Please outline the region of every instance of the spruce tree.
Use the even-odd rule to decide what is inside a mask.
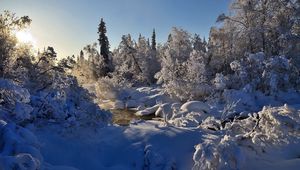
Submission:
[[[150,48],[150,41],[148,37],[147,42],[147,44]]]
[[[153,29],[152,38],[151,46],[152,50],[156,51],[156,36],[155,29]]]
[[[80,52],[80,60],[83,60],[84,58],[84,54],[82,50]]]
[[[106,31],[105,21],[104,23],[103,19],[102,17],[98,28],[99,39],[98,39],[100,47],[100,53],[104,60],[105,67],[104,69],[104,73],[106,77],[107,73],[113,71],[110,68],[111,60],[110,62],[109,55],[109,43],[108,39],[106,35],[107,29]]]

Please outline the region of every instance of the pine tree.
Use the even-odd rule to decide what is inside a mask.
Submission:
[[[205,53],[206,51],[206,47],[207,49],[205,39],[203,41],[198,34],[195,34],[193,38],[193,48],[194,50],[201,51]]]
[[[109,43],[108,39],[106,35],[107,29],[106,31],[105,21],[104,23],[103,19],[102,17],[98,28],[99,39],[98,39],[100,47],[100,53],[104,60],[105,68],[104,67],[105,76],[110,72],[112,71],[111,66],[110,68],[111,62],[109,56]]]
[[[81,63],[84,59],[84,54],[82,50],[81,49],[80,54],[79,60]]]
[[[150,46],[150,41],[148,37],[147,41],[147,45]]]
[[[152,50],[156,51],[156,36],[155,29],[153,29],[152,38],[151,46]]]

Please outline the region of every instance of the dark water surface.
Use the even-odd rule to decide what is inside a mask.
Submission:
[[[137,112],[134,110],[120,110],[112,109],[114,110],[109,110],[112,112],[113,116],[113,120],[112,120],[114,124],[117,124],[123,126],[128,126],[130,122],[130,121],[135,120],[141,120],[139,119],[146,120],[152,120],[155,116],[154,114],[145,116],[137,116],[133,113]]]

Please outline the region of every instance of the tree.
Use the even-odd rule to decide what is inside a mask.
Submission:
[[[205,53],[207,50],[207,45],[204,38],[203,42],[202,40],[198,34],[195,34],[193,38],[193,49],[199,51],[201,51]]]
[[[103,77],[107,75],[107,66],[104,60],[104,58],[101,58],[98,51],[97,50],[97,43],[92,43],[94,44],[90,44],[84,47],[83,50],[85,53],[85,57],[86,55],[88,59],[87,64],[87,68],[91,71],[87,71],[92,73],[92,75],[90,75],[88,79],[96,80],[101,77]]]
[[[53,47],[48,47],[42,51],[37,57],[36,55],[36,60],[33,64],[33,66],[31,70],[29,70],[29,82],[30,89],[32,89],[35,91],[41,91],[51,87],[54,84],[55,80],[55,76],[58,74],[64,73],[65,71],[65,66],[68,67],[73,61],[69,63],[68,62],[70,58],[68,60],[67,58],[63,60],[57,64],[57,54],[54,49]]]
[[[96,76],[96,75],[100,73],[95,73],[102,70],[98,69],[97,70],[96,63],[98,63],[100,62],[96,60],[99,55],[96,49],[97,48],[96,44],[92,44],[94,45],[87,45],[82,51],[81,49],[80,53],[78,57],[78,60],[74,67],[71,71],[72,71],[71,74],[76,77],[78,82],[81,84],[87,83],[91,83],[95,81],[97,79]],[[88,58],[88,61],[85,57],[85,54]]]
[[[155,82],[154,76],[156,72],[158,72],[160,68],[159,69],[159,64],[156,57],[156,48],[154,51],[152,48],[148,43],[145,37],[141,36],[140,36],[138,41],[137,43],[136,52],[137,60],[143,72],[141,72],[140,79],[145,83],[146,83],[150,84]]]
[[[186,62],[188,59],[192,50],[192,45],[191,38],[190,34],[186,31],[178,28],[173,28],[171,33],[168,38],[168,42],[164,46],[160,52],[161,64],[161,69],[155,76],[158,80],[157,84],[163,84],[163,87],[165,87],[167,92],[175,97],[179,94],[182,94],[179,87],[183,85],[183,77],[185,76],[186,68]]]
[[[107,29],[106,31],[105,21],[104,23],[103,19],[102,17],[98,28],[99,39],[98,39],[100,47],[100,54],[103,58],[104,64],[104,76],[108,76],[106,75],[110,72],[112,72],[111,60],[109,56],[109,43],[108,39],[106,35]]]
[[[218,17],[217,22],[223,22],[224,24],[222,28],[227,38],[230,42],[227,48],[231,48],[232,55],[241,56],[248,52],[255,53],[262,51],[269,57],[273,55],[284,55],[288,54],[291,57],[300,50],[297,46],[300,42],[299,36],[293,34],[293,28],[296,28],[299,23],[299,1],[291,0],[234,0],[231,5],[232,15],[228,15],[222,14]]]
[[[290,0],[234,0],[231,5],[231,11],[229,15],[222,14],[218,17],[217,22],[222,22],[222,26],[218,28],[212,28],[210,33],[209,42],[209,49],[210,67],[217,71],[214,73],[221,73],[230,77],[230,88],[242,88],[247,85],[253,87],[254,90],[260,90],[267,93],[272,93],[278,90],[283,90],[296,84],[298,72],[295,66],[300,67],[300,59],[297,57],[300,51],[300,37],[295,28],[299,27],[299,15],[300,1]]]
[[[154,28],[153,30],[151,42],[151,47],[153,51],[156,51],[156,33]]]
[[[4,11],[4,13],[0,15],[0,77],[4,77],[8,75],[9,75],[9,69],[11,68],[12,64],[17,57],[15,53],[17,50],[15,49],[17,44],[17,42],[16,38],[12,32],[20,30],[30,25],[31,21],[31,19],[27,16],[20,17],[20,18],[15,16],[15,14],[8,11]]]
[[[79,61],[81,64],[84,60],[84,54],[82,50],[81,49],[79,57]]]
[[[116,69],[115,70],[120,77],[122,77],[130,81],[138,80],[138,76],[143,73],[143,71],[140,65],[136,55],[137,51],[136,49],[137,45],[132,39],[130,34],[126,35],[123,35],[120,43],[118,47],[114,52],[114,60]]]

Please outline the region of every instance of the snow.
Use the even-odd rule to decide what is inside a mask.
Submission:
[[[0,151],[0,169],[10,169],[17,168],[23,170],[23,169],[32,170],[39,169],[43,163],[43,159],[42,155],[39,150],[40,146],[38,140],[33,133],[26,129],[15,125],[11,123],[7,123],[0,119],[0,144],[1,148]]]
[[[278,92],[276,96],[269,96],[257,91],[252,91],[250,86],[246,86],[240,90],[224,90],[221,100],[201,101],[189,101],[182,104],[170,99],[159,88],[149,87],[127,89],[127,92],[122,94],[123,98],[119,98],[115,101],[107,100],[102,100],[103,104],[111,107],[125,109],[125,104],[133,106],[137,116],[143,116],[151,114],[164,118],[163,121],[152,120],[146,121],[140,120],[132,121],[129,126],[109,125],[88,123],[90,119],[84,116],[78,120],[78,115],[68,117],[65,123],[54,117],[50,119],[42,119],[25,127],[1,121],[0,136],[1,140],[0,167],[6,169],[15,166],[25,169],[37,169],[41,168],[58,170],[91,169],[106,169],[110,170],[121,169],[238,169],[292,169],[298,167],[300,163],[298,159],[300,152],[300,144],[299,140],[300,118],[299,114],[300,108],[299,100],[300,94],[296,91],[291,90]],[[4,81],[2,94],[13,94],[19,98],[8,98],[3,101],[15,101],[9,105],[1,106],[1,110],[6,114],[6,110],[12,110],[13,115],[7,117],[2,115],[1,119],[8,121],[17,120],[29,120],[34,117],[33,113],[40,96],[33,96],[23,88],[9,82]],[[76,122],[80,121],[87,121],[81,125]],[[108,118],[102,117],[101,121],[105,122]],[[105,111],[101,111],[99,115],[105,115]],[[87,103],[80,106],[91,106]],[[69,101],[65,97],[64,102]],[[244,119],[238,119],[242,115]]]
[[[15,84],[11,81],[6,80],[1,78],[0,81],[0,87],[1,91],[8,91],[12,93],[16,102],[17,101],[24,103],[29,103],[30,101],[30,95],[27,89],[21,87]]]
[[[299,130],[300,117],[299,115],[300,105],[286,105],[279,107],[265,107],[259,112],[248,118],[236,121],[231,124],[228,123],[224,128],[220,127],[221,122],[212,116],[208,117],[202,122],[197,122],[198,126],[178,127],[164,124],[157,121],[141,121],[133,122],[127,127],[113,126],[109,126],[98,129],[85,128],[60,130],[54,125],[36,128],[35,133],[40,141],[41,151],[45,161],[51,167],[63,166],[81,169],[168,169],[174,168],[179,169],[220,169],[268,169],[272,168],[279,169],[293,169],[299,165],[298,157],[300,153],[300,149],[291,149],[300,147],[299,137],[300,139]],[[259,128],[255,128],[257,119],[256,115],[260,116]],[[186,117],[187,119],[197,112],[189,112]],[[274,164],[269,162],[277,162]]]
[[[160,117],[168,117],[168,118],[172,117],[173,112],[172,105],[169,103],[163,103],[165,104],[160,104],[158,109],[156,110],[155,115],[155,116]]]
[[[251,111],[258,111],[259,109],[259,108],[256,102],[257,101],[255,98],[255,94],[253,93],[242,90],[225,90],[223,94],[223,96],[224,100],[228,103],[232,103],[236,101],[239,101],[235,109],[236,112]]]
[[[250,82],[240,89],[226,89],[225,77],[218,75],[218,88],[220,95],[201,101],[189,101],[182,103],[167,96],[162,88],[156,87],[125,88],[116,94],[114,99],[99,99],[101,108],[112,109],[134,109],[136,116],[154,115],[164,120],[133,120],[127,127],[110,124],[110,113],[97,107],[81,89],[73,88],[80,93],[75,93],[69,89],[56,89],[32,94],[26,88],[7,80],[1,79],[0,84],[2,97],[0,104],[0,169],[11,169],[15,167],[22,169],[52,169],[56,170],[95,169],[106,169],[110,170],[121,169],[184,169],[278,169],[295,169],[299,168],[300,142],[300,93],[295,90],[278,91],[269,95],[254,89]],[[85,85],[92,90],[95,90],[93,85]],[[260,60],[253,56],[250,60]]]
[[[1,107],[0,110],[6,111],[8,113],[0,115],[0,119],[2,117],[13,117],[17,120],[20,121],[25,120],[31,118],[31,117],[30,113],[34,110],[33,109],[29,104],[30,100],[30,94],[27,89],[21,87],[17,85],[10,81],[4,79],[0,79],[0,92],[2,100],[1,103],[3,103],[5,107]]]
[[[186,129],[174,127],[169,127],[161,126],[161,123],[156,121],[144,121],[137,124],[132,124],[128,127],[122,127],[110,126],[92,131],[89,129],[74,130],[71,134],[69,131],[58,131],[56,126],[37,129],[36,134],[41,142],[41,151],[44,156],[45,161],[53,165],[62,165],[79,169],[105,169],[109,170],[118,169],[168,169],[175,167],[179,169],[185,169],[193,166],[192,156],[194,151],[194,146],[201,138],[201,132],[195,129]]]
[[[149,107],[143,110],[141,110],[135,113],[135,115],[139,116],[150,115],[156,113],[159,108],[161,106],[158,104],[156,105],[155,105],[151,107]],[[156,114],[154,115],[158,116]]]
[[[273,169],[294,169],[296,164],[300,162],[297,159],[300,153],[299,146],[299,139],[300,135],[299,130],[299,106],[290,106],[286,105],[281,107],[264,107],[261,111],[254,115],[242,120],[227,124],[223,130],[218,133],[213,132],[204,137],[202,142],[196,146],[196,151],[193,158],[195,162],[194,168],[197,169]],[[282,162],[278,168],[269,162]]]
[[[180,107],[180,111],[185,112],[199,112],[204,111],[202,112],[209,113],[210,111],[210,107],[206,104],[200,101],[190,101],[185,103]]]

